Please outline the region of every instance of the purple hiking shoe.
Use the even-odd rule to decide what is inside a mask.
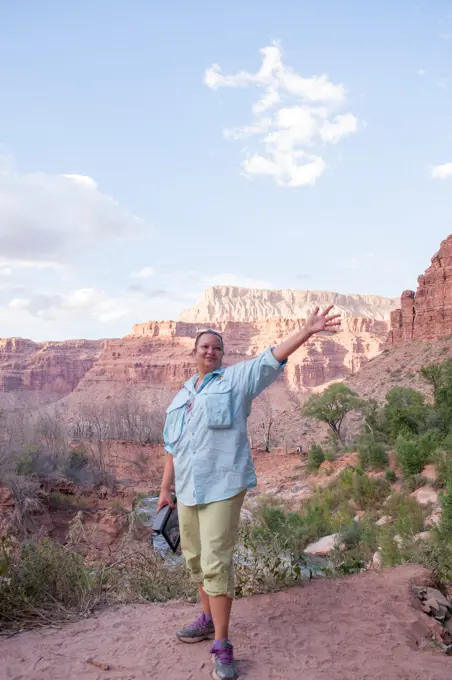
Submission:
[[[233,647],[228,640],[215,641],[215,642],[211,650],[214,665],[213,678],[216,680],[235,680],[239,677],[237,671],[233,656]]]
[[[195,643],[214,638],[214,626],[212,618],[207,617],[203,612],[193,623],[176,632],[176,635],[181,642],[188,643]]]

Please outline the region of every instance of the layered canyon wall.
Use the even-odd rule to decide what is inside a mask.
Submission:
[[[417,291],[407,290],[402,293],[399,308],[390,314],[390,328],[388,339],[388,346],[400,345],[412,340],[436,340],[452,335],[452,235],[449,235],[441,244],[437,253],[432,257],[430,266],[426,270],[418,279]]]

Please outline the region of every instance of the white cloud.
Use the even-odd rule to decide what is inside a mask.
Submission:
[[[0,267],[0,277],[8,278],[9,277],[12,275],[12,269],[8,267]]]
[[[101,323],[118,319],[128,315],[129,311],[126,296],[108,296],[104,291],[92,288],[79,288],[64,294],[40,293],[28,298],[13,298],[7,306],[12,310],[24,311],[33,316],[47,320],[58,318],[62,321],[66,313],[80,313],[81,317],[87,314],[93,319]]]
[[[21,173],[11,170],[0,171],[0,250],[2,262],[16,264],[22,267],[54,268],[70,260],[79,253],[89,251],[94,245],[144,234],[147,228],[144,222],[130,213],[112,197],[100,191],[95,181],[90,177],[79,175],[35,173]]]
[[[252,288],[273,288],[271,281],[226,272],[214,273],[178,270],[158,274],[158,286],[151,288],[148,280],[144,279],[112,291],[94,286],[79,286],[67,289],[61,289],[56,293],[53,288],[8,286],[3,290],[0,285],[1,299],[5,301],[0,304],[0,324],[4,336],[30,337],[36,340],[55,340],[86,337],[120,337],[129,333],[133,324],[154,319],[159,320],[177,319],[182,309],[196,303],[206,288],[216,285]]]
[[[261,49],[262,65],[256,73],[241,71],[233,75],[224,75],[217,63],[205,71],[204,83],[213,90],[223,87],[243,88],[253,86],[263,90],[263,94],[252,107],[253,121],[247,125],[229,128],[224,131],[225,138],[232,140],[258,138],[254,150],[247,149],[247,156],[242,165],[244,174],[249,177],[255,175],[268,176],[281,186],[297,187],[315,184],[327,166],[323,156],[325,144],[335,144],[345,137],[355,133],[358,128],[358,121],[352,113],[337,113],[338,107],[343,106],[346,100],[346,90],[342,84],[335,84],[324,74],[305,78],[290,67],[284,65],[280,48],[275,44]]]
[[[153,276],[154,272],[153,268],[149,266],[147,266],[140,269],[141,270],[134,271],[130,273],[131,278],[145,279],[149,278]]]
[[[424,76],[426,74],[426,70],[422,68],[421,68],[417,70],[416,73],[419,76]]]
[[[452,162],[446,163],[434,166],[430,169],[430,173],[432,178],[442,180],[448,179],[448,178],[452,177]]]

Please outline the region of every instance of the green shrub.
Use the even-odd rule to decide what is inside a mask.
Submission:
[[[445,486],[451,482],[452,482],[452,453],[447,450],[444,451],[440,450],[436,452],[435,459],[435,465],[437,477],[437,482],[439,486]]]
[[[407,542],[400,551],[403,561],[423,565],[434,574],[438,583],[447,586],[452,582],[452,542],[450,539],[450,535],[446,535],[439,530],[433,530],[431,540],[415,541]]]
[[[385,506],[385,513],[394,518],[391,530],[402,537],[407,537],[415,535],[423,530],[424,522],[424,511],[414,498],[408,497],[398,493],[393,493]]]
[[[38,445],[32,445],[24,447],[17,457],[16,462],[16,467],[15,472],[21,476],[29,476],[53,473],[57,467],[55,458],[45,451]]]
[[[352,522],[339,533],[339,538],[338,543],[346,546],[346,554],[341,554],[333,556],[335,563],[336,570],[346,573],[366,566],[371,560],[378,546],[378,530],[372,517],[368,516],[359,522]]]
[[[0,626],[24,625],[37,621],[46,622],[76,617],[89,611],[101,600],[101,583],[96,573],[87,569],[84,565],[82,556],[53,543],[46,539],[40,542],[32,542],[19,546],[3,537],[0,550]]]
[[[419,474],[415,474],[405,478],[404,481],[404,488],[410,493],[420,488],[426,484],[426,480],[423,476]]]
[[[50,509],[57,510],[71,510],[75,511],[78,509],[88,508],[89,504],[89,500],[79,495],[75,495],[53,491],[49,495],[49,503]]]
[[[395,387],[386,394],[386,403],[383,409],[384,426],[392,443],[401,435],[408,437],[417,435],[424,431],[426,418],[431,409],[428,405],[425,404],[424,396],[411,388],[403,387]]]
[[[397,475],[394,470],[390,469],[392,468],[387,467],[385,470],[385,478],[388,482],[392,484],[396,482],[397,480]]]
[[[80,471],[89,464],[89,457],[85,449],[81,447],[76,447],[78,448],[71,449],[68,455],[67,462],[67,468],[69,472],[78,472]]]
[[[360,441],[357,448],[359,455],[360,464],[363,470],[371,469],[380,470],[385,468],[388,464],[388,457],[386,451],[386,447],[383,443],[376,441],[371,435],[364,435]]]
[[[244,524],[239,533],[238,548],[234,556],[235,574],[235,588],[237,598],[261,593],[272,592],[295,585],[302,577],[303,558],[299,548],[294,552],[291,548],[290,542],[288,543],[277,534],[270,536],[264,541],[251,524]]]
[[[420,473],[424,467],[427,460],[425,449],[421,444],[420,446],[418,439],[410,438],[406,437],[405,435],[399,434],[396,441],[395,448],[398,462],[405,476],[408,476]]]
[[[313,444],[308,453],[308,471],[312,472],[316,471],[325,460],[325,455],[323,449],[319,445]]]
[[[431,458],[433,453],[441,446],[444,438],[441,432],[437,429],[429,429],[421,434],[418,438],[418,444],[421,450],[424,457],[425,463]]]
[[[382,567],[392,567],[401,564],[402,560],[400,547],[394,539],[393,531],[387,527],[382,527],[379,537],[379,545],[381,549],[382,563]]]
[[[441,518],[439,526],[439,530],[441,531],[444,536],[449,536],[449,541],[452,534],[452,482],[449,482],[444,493],[441,493],[440,497],[442,509]]]
[[[363,510],[377,506],[382,503],[389,492],[389,484],[385,479],[377,478],[371,478],[359,469],[346,468],[341,474],[337,481],[338,493],[342,499],[352,500]]]

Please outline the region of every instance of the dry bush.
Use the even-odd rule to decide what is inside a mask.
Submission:
[[[42,525],[42,516],[46,511],[46,496],[41,489],[39,484],[34,480],[16,475],[9,477],[7,482],[12,494],[15,504],[12,519],[12,528],[14,532],[20,536],[27,536],[37,533]]]
[[[89,614],[102,598],[102,572],[89,570],[85,566],[81,556],[47,539],[20,544],[10,539],[3,538],[0,547],[0,631],[19,629],[32,625],[40,625],[73,619]]]
[[[82,404],[71,418],[71,434],[74,439],[83,440],[117,440],[147,444],[156,444],[161,443],[165,417],[165,408],[162,400],[156,398],[145,404],[134,398],[129,398],[111,403],[97,404]]]

